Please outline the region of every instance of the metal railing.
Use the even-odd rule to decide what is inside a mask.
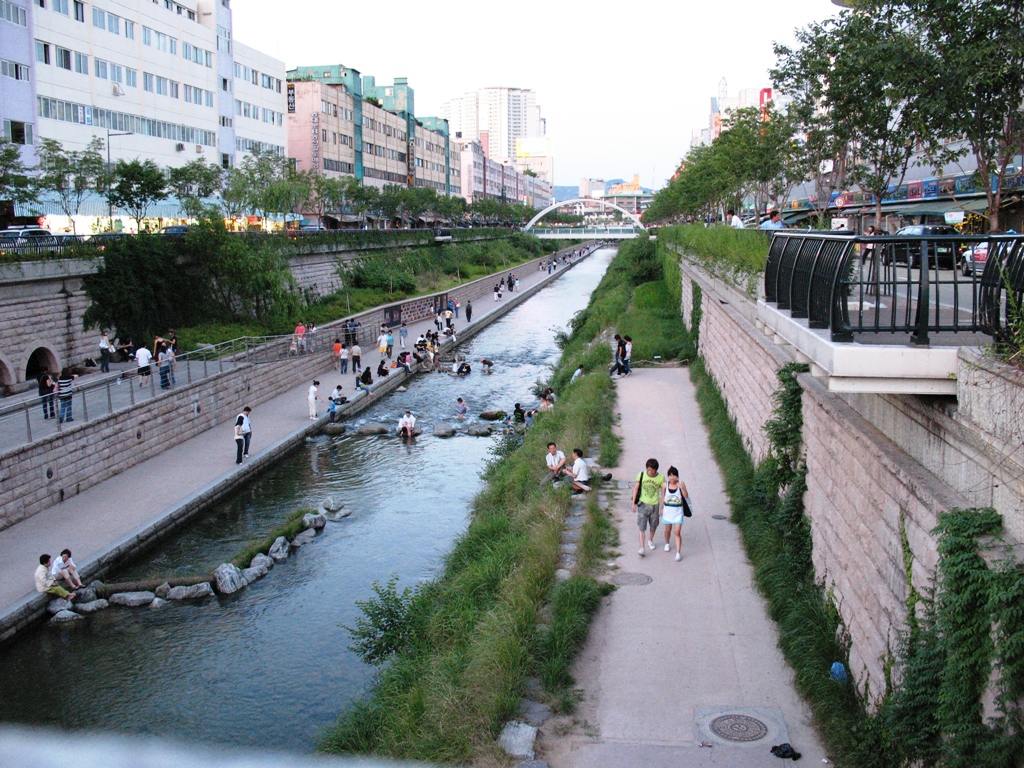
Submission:
[[[148,379],[140,375],[135,361],[129,360],[130,366],[116,372],[89,375],[87,382],[74,381],[69,395],[63,397],[58,393],[25,397],[0,407],[0,453],[60,433],[67,429],[151,399],[162,393],[206,379],[245,364],[279,363],[303,355],[330,353],[332,340],[324,333],[300,342],[294,335],[237,338],[176,356],[172,365],[163,366],[154,358]],[[56,384],[57,374],[50,374]]]
[[[773,234],[765,271],[765,300],[790,313],[793,318],[806,319],[810,328],[831,330],[832,341],[849,342],[858,334],[909,333],[911,344],[930,345],[932,334],[987,334],[999,342],[1008,339],[1007,327],[1020,320],[1024,289],[1024,235],[964,236],[853,236],[840,234],[784,231]]]

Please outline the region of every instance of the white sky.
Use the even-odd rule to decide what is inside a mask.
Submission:
[[[724,75],[731,96],[744,88],[769,86],[767,71],[773,64],[772,41],[792,42],[794,29],[839,11],[829,0],[786,0],[780,3],[734,0],[730,2],[675,3],[649,0],[601,3],[570,3],[563,0],[438,4],[407,0],[360,5],[347,0],[238,0],[233,5],[234,35],[244,43],[284,60],[287,66],[341,64],[375,76],[379,85],[405,75],[415,91],[417,116],[437,115],[444,100],[483,86],[508,86],[534,89],[554,143],[556,185],[576,185],[581,177],[630,179],[637,172],[643,185],[660,189],[688,148],[692,129],[707,126],[710,101]]]

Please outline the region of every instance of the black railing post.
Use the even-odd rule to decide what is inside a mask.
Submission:
[[[911,343],[916,346],[929,346],[928,325],[928,319],[930,304],[930,259],[929,244],[928,240],[922,240],[921,246],[918,292],[915,322],[916,328],[911,337]],[[908,252],[908,268],[912,266],[912,257]]]

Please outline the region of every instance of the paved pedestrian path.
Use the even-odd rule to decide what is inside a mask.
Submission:
[[[87,574],[90,562],[117,542],[166,515],[166,511],[195,494],[245,468],[235,464],[235,447],[231,425],[225,422],[17,524],[0,531],[0,618],[35,598],[33,575],[40,553],[56,554],[68,546],[80,570]],[[257,461],[271,446],[309,428],[310,424],[306,399],[310,381],[253,407],[251,461]],[[473,327],[481,322],[516,296],[549,277],[547,273],[521,266],[510,270],[520,279],[520,290],[495,303],[489,295],[473,303]],[[339,383],[351,402],[369,395],[354,390],[354,375],[351,370],[345,376],[330,368],[318,375],[320,394],[325,400]],[[420,334],[436,328],[429,319],[410,325],[407,343],[410,349]],[[376,346],[364,345],[363,367],[372,366],[375,373],[380,357]],[[466,329],[464,306],[454,327],[459,331]],[[324,329],[322,339],[333,342],[332,330]],[[395,348],[400,349],[396,327]],[[560,267],[554,274],[561,274],[567,267]],[[327,408],[318,403],[321,415]]]
[[[624,449],[619,467],[612,473],[620,488],[615,517],[621,540],[614,579],[630,573],[634,581],[652,580],[644,586],[619,586],[599,611],[574,672],[584,695],[575,726],[567,736],[555,735],[567,725],[552,720],[542,729],[544,756],[552,768],[691,768],[712,766],[777,768],[783,763],[769,751],[773,745],[789,741],[803,756],[803,765],[822,764],[825,753],[810,723],[810,712],[794,690],[793,674],[777,647],[777,633],[753,584],[753,572],[742,547],[738,528],[726,519],[730,512],[721,475],[714,460],[686,368],[640,369],[616,383]],[[656,532],[657,549],[639,557],[638,530],[630,506],[632,485],[648,458],[659,460],[662,473],[675,464],[695,504],[694,516],[683,525],[682,562],[674,561],[674,550],[665,553],[662,527]],[[719,732],[755,736],[764,725],[765,736],[752,742],[728,741],[709,727],[717,717],[739,715],[717,723]]]

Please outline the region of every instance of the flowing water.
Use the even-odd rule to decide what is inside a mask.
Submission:
[[[407,392],[388,395],[353,422],[380,421],[393,425],[408,407],[425,433],[410,445],[391,437],[321,437],[310,440],[248,486],[231,495],[145,557],[109,577],[111,581],[208,572],[278,524],[291,510],[316,506],[328,495],[354,512],[340,523],[329,523],[317,539],[274,568],[267,577],[232,596],[211,598],[197,604],[171,604],[162,610],[110,608],[66,630],[40,625],[0,649],[0,719],[68,728],[160,735],[180,739],[309,751],[319,733],[367,689],[374,673],[347,648],[350,638],[344,626],[353,624],[360,612],[354,602],[371,596],[373,583],[397,574],[403,586],[436,576],[455,538],[466,529],[468,504],[481,487],[481,476],[493,439],[463,436],[440,440],[430,434],[434,423],[454,420],[455,398],[464,397],[472,415],[491,407],[510,410],[515,402],[535,402],[531,388],[559,358],[553,335],[585,306],[614,253],[604,249],[573,268],[556,282],[489,327],[462,348],[471,361],[485,355],[497,363],[491,376],[480,373],[478,364],[467,379],[427,373],[413,379]]]

